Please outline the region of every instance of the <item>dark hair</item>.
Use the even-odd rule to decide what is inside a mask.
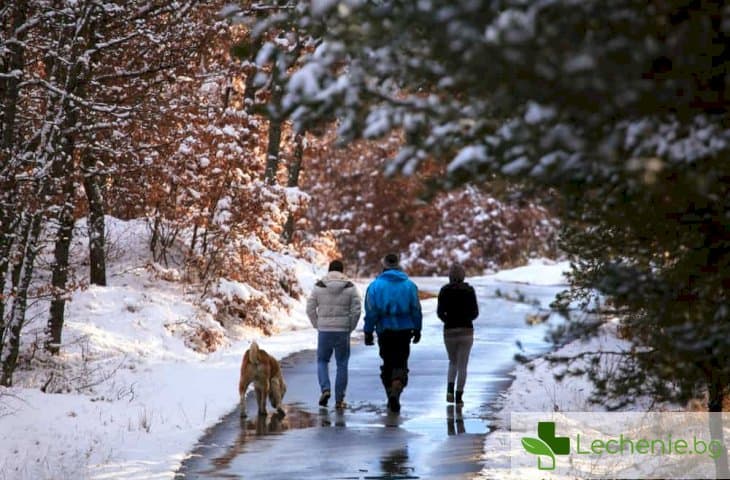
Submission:
[[[459,283],[464,281],[465,277],[465,270],[462,265],[458,263],[455,263],[451,265],[449,272],[449,281],[452,283]]]
[[[330,262],[328,269],[328,271],[332,271],[343,272],[344,270],[344,266],[342,261],[338,260],[334,260]]]
[[[383,267],[386,269],[396,269],[400,267],[399,256],[395,253],[388,253],[383,259]]]

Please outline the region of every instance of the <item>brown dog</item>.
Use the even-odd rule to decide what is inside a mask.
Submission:
[[[280,415],[285,414],[281,404],[286,391],[286,387],[280,366],[277,360],[258,347],[257,343],[253,342],[243,356],[240,374],[239,388],[240,406],[241,417],[247,417],[245,395],[250,383],[254,383],[259,415],[267,415],[266,404],[267,397]]]

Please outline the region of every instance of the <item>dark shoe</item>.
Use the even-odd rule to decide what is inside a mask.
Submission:
[[[335,409],[340,410],[345,410],[347,407],[347,405],[345,401],[343,400],[339,400],[341,401],[337,401],[335,405]]]
[[[446,400],[449,404],[454,402],[454,383],[448,383],[447,385],[447,389]]]
[[[463,391],[456,391],[456,395],[455,402],[457,406],[462,406],[464,405],[463,398]]]
[[[400,379],[396,379],[392,381],[388,401],[388,408],[394,413],[399,413],[401,408],[399,398],[402,392],[403,388],[403,383]]]
[[[329,397],[330,399],[331,394],[329,390],[324,390],[321,394],[320,398],[319,399],[319,406],[324,407],[326,407],[328,403]]]

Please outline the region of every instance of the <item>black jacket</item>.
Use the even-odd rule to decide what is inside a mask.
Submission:
[[[475,292],[472,286],[465,282],[450,283],[442,287],[439,293],[438,299],[437,314],[444,324],[444,329],[457,328],[473,328],[472,320],[476,319],[479,313]]]

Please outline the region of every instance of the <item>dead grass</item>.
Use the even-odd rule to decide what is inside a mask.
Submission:
[[[418,293],[419,300],[426,300],[439,297],[438,296],[438,294],[433,292],[421,290],[419,290]]]

